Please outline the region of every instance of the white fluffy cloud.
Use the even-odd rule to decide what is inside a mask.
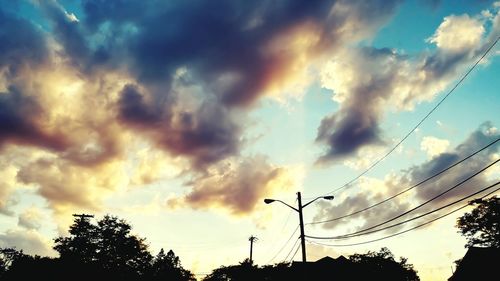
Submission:
[[[429,136],[427,136],[422,139],[420,146],[422,150],[426,152],[429,158],[431,158],[440,154],[446,151],[450,144],[449,140],[444,139],[440,139],[435,137]]]
[[[321,164],[342,160],[355,155],[362,157],[361,148],[388,145],[381,124],[387,110],[402,111],[413,110],[417,104],[433,100],[459,78],[471,63],[477,61],[500,35],[500,12],[492,8],[493,17],[479,19],[468,15],[446,17],[429,42],[437,45],[437,51],[424,51],[419,54],[409,55],[395,49],[370,47],[348,48],[336,52],[329,61],[323,63],[320,75],[321,86],[332,91],[334,101],[339,102],[340,108],[329,116],[324,117],[318,129],[316,141],[325,146],[325,152],[317,162]]]
[[[18,220],[18,225],[27,229],[31,229],[36,230],[40,228],[42,224],[43,220],[43,218],[42,214],[39,209],[35,207],[27,208],[24,212],[19,215]]]
[[[254,211],[264,198],[271,197],[280,193],[298,189],[302,178],[302,173],[296,169],[280,167],[268,163],[267,158],[261,155],[251,157],[247,157],[242,159],[233,159],[230,161],[226,161],[214,167],[207,173],[199,176],[195,178],[188,184],[193,186],[192,190],[184,196],[179,198],[172,198],[168,200],[168,206],[173,207],[188,206],[197,209],[217,208],[228,211],[234,215],[243,215]]]
[[[480,19],[471,17],[466,14],[457,16],[453,15],[445,17],[433,36],[427,39],[428,42],[435,43],[438,48],[448,52],[461,52],[472,49],[478,46],[485,31],[484,24]]]
[[[27,254],[45,256],[55,256],[56,254],[52,247],[52,242],[44,237],[38,232],[35,230],[11,229],[0,235],[0,248],[15,248],[21,250]]]

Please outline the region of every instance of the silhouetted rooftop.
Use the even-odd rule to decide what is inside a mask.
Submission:
[[[471,247],[464,256],[453,275],[447,280],[451,281],[472,280],[500,280],[498,268],[494,266],[495,263],[498,267],[498,263],[500,260],[500,248],[485,248]]]

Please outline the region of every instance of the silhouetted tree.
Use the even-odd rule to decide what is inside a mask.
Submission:
[[[58,237],[54,240],[55,244],[54,249],[59,252],[61,259],[80,261],[87,263],[97,261],[97,248],[98,242],[97,240],[98,230],[95,225],[91,224],[88,217],[78,217],[70,227],[69,231],[70,237]]]
[[[467,238],[467,242],[466,247],[479,246],[500,248],[500,197],[494,196],[488,199],[477,199],[470,202],[471,205],[478,205],[470,213],[466,213],[457,220],[457,227],[459,228],[459,232]]]
[[[22,251],[17,251],[16,249],[12,248],[0,248],[0,278],[4,275],[11,266],[18,260],[25,256]]]
[[[70,237],[59,237],[55,239],[55,244],[54,249],[59,252],[62,260],[69,260],[87,263],[98,263],[103,269],[126,272],[131,271],[140,275],[145,273],[149,268],[152,258],[144,239],[136,237],[130,233],[131,227],[128,223],[115,217],[107,215],[95,225],[91,223],[87,217],[78,217],[70,228]]]
[[[273,265],[268,265],[260,267],[251,262],[249,259],[245,259],[244,261],[236,265],[222,266],[212,271],[212,273],[206,276],[202,281],[271,281],[292,280],[296,280],[297,276],[291,271],[290,263],[280,263]]]
[[[389,249],[384,247],[378,252],[369,251],[367,254],[354,254],[349,257],[350,260],[355,263],[356,272],[354,273],[359,275],[351,279],[354,280],[367,280],[364,278],[368,278],[374,280],[399,281],[416,281],[420,280],[412,265],[407,263],[407,259],[402,257],[398,263],[395,259],[394,256]]]
[[[238,281],[249,281],[264,280],[259,273],[259,268],[255,265],[248,259],[246,259],[237,265],[225,266],[216,269],[210,274],[205,277],[202,281],[227,281],[231,280]]]
[[[108,215],[98,222],[96,240],[96,252],[97,262],[107,269],[131,270],[139,274],[143,274],[147,271],[152,260],[152,258],[144,239],[131,234],[131,227],[127,222],[116,217]]]
[[[44,280],[62,281],[71,280],[105,280],[138,281],[144,280],[151,281],[159,280],[166,281],[192,281],[196,280],[191,272],[182,267],[179,257],[171,249],[166,255],[163,250],[154,258],[150,253],[144,239],[131,234],[131,226],[125,221],[113,216],[106,216],[94,225],[88,217],[78,217],[70,227],[68,237],[59,237],[55,239],[54,249],[60,253],[60,258],[51,258],[26,255],[14,249],[0,249],[0,281],[23,280],[31,280],[34,276],[38,276]]]
[[[187,281],[196,280],[193,274],[189,271],[184,269],[181,264],[179,257],[171,250],[166,254],[162,248],[155,258],[154,258],[151,269],[154,280],[172,280]]]
[[[7,270],[14,262],[26,256],[23,252],[22,250],[17,250],[14,248],[0,248],[0,263],[3,269]]]
[[[170,250],[166,255],[162,249],[154,260],[144,239],[131,234],[132,227],[125,221],[116,217],[108,215],[93,225],[87,217],[82,217],[76,218],[70,229],[68,237],[59,237],[55,239],[55,244],[54,249],[60,253],[60,257],[62,261],[79,262],[85,264],[89,264],[96,265],[100,268],[119,276],[129,276],[133,275],[142,276],[148,280],[152,278],[156,280],[176,280],[183,281],[195,280],[192,273],[181,266],[180,259]]]

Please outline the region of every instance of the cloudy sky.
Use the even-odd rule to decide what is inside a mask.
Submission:
[[[283,1],[210,1],[0,0],[0,247],[15,246],[33,254],[56,255],[51,248],[52,238],[65,234],[73,213],[114,214],[131,222],[137,235],[147,238],[153,251],[163,248],[173,249],[187,268],[201,274],[223,264],[233,264],[248,257],[248,236],[257,235],[254,256],[258,264],[283,261],[294,246],[297,215],[279,203],[264,205],[263,198],[276,198],[295,205],[295,192],[301,191],[306,201],[336,190],[334,201],[319,201],[305,209],[305,222],[328,220],[367,207],[411,186],[499,139],[500,107],[500,48],[496,45],[441,105],[396,148],[397,144],[434,108],[500,36],[500,2],[475,0]],[[396,256],[407,256],[423,280],[442,280],[450,276],[452,261],[463,257],[465,240],[455,230],[456,214],[425,228],[379,242],[352,247],[329,247],[309,244],[308,259],[357,253],[388,247]],[[351,233],[389,219],[428,200],[489,165],[499,157],[498,142],[435,179],[368,212],[333,222],[306,225],[307,235],[328,237]],[[500,167],[495,164],[457,188],[410,214],[424,213],[468,195],[497,181]],[[361,242],[387,235],[411,226],[407,225],[380,233],[325,243],[344,244]],[[394,147],[389,156],[365,173],[369,167]],[[362,173],[358,179],[342,189],[338,189]]]

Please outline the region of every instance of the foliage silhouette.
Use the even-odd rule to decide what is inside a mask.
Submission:
[[[133,272],[142,275],[146,274],[152,261],[152,256],[149,252],[144,239],[130,234],[131,226],[123,220],[118,219],[117,217],[107,215],[95,225],[91,224],[89,218],[85,217],[78,217],[70,228],[70,237],[59,237],[55,239],[55,244],[54,249],[60,253],[61,259],[77,262],[90,263],[94,262],[100,264],[105,270],[114,270],[120,272]]]
[[[185,269],[181,265],[180,260],[171,249],[166,255],[163,249],[161,249],[157,256],[154,259],[151,269],[151,276],[154,278],[151,280],[197,280],[191,272]]]
[[[210,274],[205,277],[203,281],[252,281],[264,280],[268,281],[279,280],[294,280],[298,279],[305,280],[373,280],[404,281],[416,281],[420,280],[412,265],[407,263],[407,258],[400,258],[399,262],[395,260],[393,255],[387,248],[383,248],[378,252],[369,252],[365,254],[357,254],[351,255],[348,259],[341,257],[334,259],[327,257],[315,262],[309,262],[305,264],[300,262],[295,262],[291,264],[283,263],[269,266],[259,267],[252,264],[247,260],[237,265],[225,266],[216,269]]]
[[[476,246],[500,248],[500,197],[494,196],[488,199],[476,199],[471,201],[470,204],[478,206],[469,213],[466,213],[457,220],[457,227],[459,228],[459,232],[467,238],[467,243],[464,247],[471,247]]]
[[[202,281],[226,281],[230,280],[235,281],[246,281],[269,280],[292,280],[297,279],[292,277],[289,264],[285,263],[282,263],[260,267],[252,263],[249,259],[246,259],[237,265],[223,266],[216,269],[210,274],[205,277]]]
[[[60,258],[52,258],[26,255],[14,249],[0,249],[0,280],[4,281],[17,280],[29,280],[38,275],[45,280],[112,280],[129,281],[156,280],[189,281],[195,280],[192,273],[182,267],[179,257],[171,250],[166,255],[162,249],[156,257],[152,256],[144,239],[131,234],[131,226],[125,221],[113,216],[106,216],[94,225],[88,217],[77,217],[70,228],[68,237],[58,237],[54,240],[55,244],[54,249],[60,254]]]
[[[370,251],[365,254],[355,254],[350,256],[349,258],[356,266],[358,274],[363,274],[359,277],[371,277],[366,279],[361,278],[358,280],[365,280],[370,279],[375,280],[398,281],[416,281],[420,280],[412,265],[407,263],[407,259],[403,257],[400,258],[399,262],[396,261],[393,255],[388,248],[384,247],[379,251],[375,252]]]

